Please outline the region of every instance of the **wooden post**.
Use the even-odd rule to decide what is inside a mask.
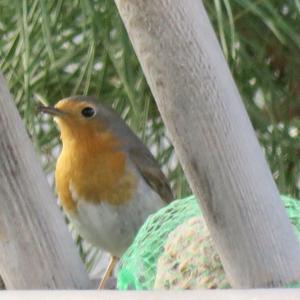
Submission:
[[[182,164],[193,191],[200,201],[205,218],[228,277],[233,287],[249,288],[277,286],[300,279],[300,248],[281,202],[275,185],[236,87],[221,51],[201,0],[115,0],[117,6],[164,121],[168,129],[177,154]]]
[[[7,289],[51,289],[90,288],[91,286],[88,276],[80,259],[62,216],[56,204],[29,139],[1,74],[0,75],[0,208],[0,274]]]

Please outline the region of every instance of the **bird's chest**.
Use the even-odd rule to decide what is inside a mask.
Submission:
[[[77,208],[76,212],[67,214],[73,224],[77,232],[86,240],[95,246],[99,247],[109,252],[115,256],[120,257],[132,242],[137,232],[148,216],[164,206],[165,203],[161,200],[158,194],[154,191],[140,178],[137,184],[137,188],[131,199],[125,203],[119,204],[112,204],[106,201],[95,203],[83,200],[78,195],[75,189],[72,190],[72,196],[77,203]]]
[[[75,191],[81,201],[96,203],[106,202],[115,205],[124,203],[129,200],[132,196],[136,187],[136,179],[132,172],[127,167],[125,154],[122,152],[104,150],[95,154],[91,152],[79,151],[74,151],[66,149],[62,151],[58,160],[55,173],[56,187],[62,206],[67,212],[76,211],[78,203],[71,191]]]
[[[123,152],[111,151],[112,149],[98,149],[95,154],[92,148],[82,147],[81,151],[80,146],[76,147],[71,147],[63,149],[57,163],[55,175],[56,183],[56,187],[60,201],[66,213],[80,235],[94,245],[103,248],[116,256],[120,256],[130,244],[138,230],[142,225],[148,216],[160,208],[164,206],[164,203],[156,192],[149,186],[131,163]]]

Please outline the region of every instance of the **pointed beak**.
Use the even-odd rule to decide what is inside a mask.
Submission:
[[[65,113],[62,111],[54,107],[50,106],[45,106],[41,105],[37,107],[38,112],[40,112],[48,114],[55,116],[63,116]]]

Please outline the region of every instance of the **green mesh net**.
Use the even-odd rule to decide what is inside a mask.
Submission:
[[[224,271],[219,257],[213,246],[209,233],[202,216],[197,201],[194,196],[174,201],[154,214],[149,217],[138,233],[133,243],[121,259],[121,264],[117,276],[117,288],[121,290],[135,289],[137,290],[160,289],[177,289],[214,288],[228,288],[230,286],[226,279]],[[298,236],[300,239],[300,201],[282,195],[282,199],[287,211],[289,217],[296,230]]]

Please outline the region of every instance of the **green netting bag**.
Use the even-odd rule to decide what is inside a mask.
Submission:
[[[133,243],[121,259],[121,264],[117,276],[117,288],[121,290],[136,289],[136,290],[159,289],[163,289],[222,288],[226,288],[230,287],[226,279],[224,271],[219,257],[214,247],[197,202],[194,196],[174,201],[154,214],[149,217],[138,233]],[[281,196],[290,219],[295,228],[300,239],[300,201],[285,196]]]

